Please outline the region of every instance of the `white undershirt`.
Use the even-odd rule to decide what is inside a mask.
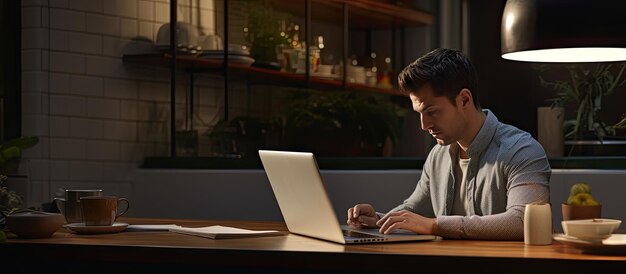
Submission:
[[[468,208],[466,187],[467,183],[467,170],[469,162],[469,159],[459,159],[459,165],[461,173],[462,174],[457,174],[457,178],[461,175],[461,180],[456,180],[455,185],[455,189],[454,200],[453,204],[452,215],[457,215],[466,216],[469,211]]]

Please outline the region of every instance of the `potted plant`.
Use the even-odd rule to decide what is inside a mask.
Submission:
[[[24,199],[23,195],[10,188],[7,184],[10,175],[14,174],[18,170],[22,157],[22,151],[28,148],[35,146],[38,142],[39,138],[35,136],[23,137],[10,140],[0,145],[0,213],[2,217],[24,207]],[[2,223],[2,219],[0,219],[0,224]]]
[[[211,145],[211,151],[214,156],[233,158],[242,158],[251,155],[256,155],[259,149],[263,148],[265,144],[266,127],[266,123],[256,118],[245,116],[239,116],[229,120],[220,120],[212,129],[208,135]]]
[[[595,200],[591,194],[591,187],[585,183],[581,182],[575,184],[571,187],[569,196],[566,203],[562,204],[562,208],[563,220],[590,219],[601,218],[601,213],[602,205]]]
[[[27,210],[24,204],[24,199],[23,194],[21,194],[12,189],[8,185],[9,176],[18,170],[22,157],[22,151],[28,148],[35,146],[38,142],[39,138],[35,136],[23,137],[10,140],[1,144],[0,145],[0,228],[5,226],[6,217],[12,214]],[[5,237],[4,232],[0,231],[0,241],[3,241]]]
[[[613,93],[616,88],[624,84],[623,74],[626,67],[626,63],[615,67],[610,64],[600,63],[591,68],[580,65],[565,65],[569,75],[567,80],[559,80],[549,81],[540,75],[540,82],[542,86],[556,91],[556,97],[551,99],[553,106],[562,106],[572,102],[576,108],[576,115],[574,119],[566,120],[564,124],[564,128],[565,139],[579,140],[593,138],[601,141],[606,136],[614,135],[614,129],[599,118],[599,113],[602,109],[603,101],[605,97]],[[544,66],[540,69],[544,71],[548,66]]]
[[[284,132],[291,149],[311,151],[321,156],[382,156],[382,150],[386,143],[396,143],[402,110],[398,110],[388,99],[354,92],[341,92],[335,93],[323,92],[306,92],[302,93],[296,93],[286,106]]]
[[[616,124],[612,126],[615,131],[615,133],[616,137],[625,138],[626,138],[626,115],[623,115],[620,121],[616,123]]]
[[[288,17],[286,14],[275,11],[272,7],[270,1],[266,0],[259,0],[247,2],[248,11],[247,14],[247,28],[244,30],[246,42],[250,45],[250,55],[256,61],[251,65],[271,69],[281,69],[280,64],[277,63],[277,52],[279,45],[290,45],[289,38],[281,28],[281,22],[285,22]]]

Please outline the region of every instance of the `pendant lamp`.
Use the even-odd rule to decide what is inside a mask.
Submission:
[[[501,34],[501,48],[502,58],[516,61],[539,62],[558,62],[562,63],[626,61],[626,0],[507,0],[502,17]]]

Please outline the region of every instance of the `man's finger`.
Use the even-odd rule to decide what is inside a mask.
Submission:
[[[360,207],[361,206],[357,205],[353,208],[353,218],[357,218],[360,214]]]
[[[396,223],[401,222],[405,219],[401,216],[398,216],[398,214],[388,214],[392,216],[384,216],[387,217],[385,222],[381,225],[379,226],[381,227],[379,231],[382,233],[388,230],[390,226],[391,226]]]
[[[360,216],[359,216],[357,220],[363,225],[366,226],[371,226],[370,224],[375,222],[375,218],[367,216],[362,215]]]
[[[398,215],[400,213],[396,212],[389,212],[383,216],[376,224],[379,226],[382,226],[390,216]]]
[[[402,227],[404,224],[404,222],[396,222],[391,225],[383,232],[381,233],[385,234],[389,234],[393,232],[394,230],[402,228]]]

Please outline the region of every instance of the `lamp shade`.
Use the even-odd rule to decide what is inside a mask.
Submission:
[[[502,17],[501,34],[501,46],[502,58],[511,60],[535,62],[597,62],[626,61],[626,0],[507,0]]]

